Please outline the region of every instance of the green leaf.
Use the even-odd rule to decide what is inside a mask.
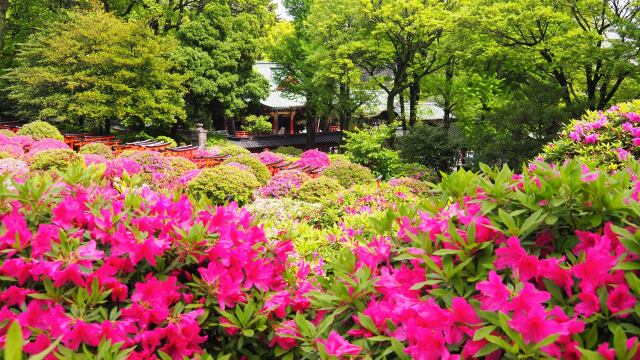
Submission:
[[[540,349],[542,347],[549,345],[553,343],[559,338],[560,334],[555,334],[547,337],[534,345],[530,350],[532,351],[536,351]]]
[[[627,349],[626,344],[627,338],[625,333],[621,326],[617,326],[613,331],[613,343],[617,359],[625,359],[626,357]]]
[[[30,357],[29,356],[29,360],[42,360],[46,358],[50,353],[54,351],[59,344],[62,339],[62,335],[52,343],[44,350],[41,352]]]
[[[478,329],[474,334],[473,339],[474,341],[478,341],[483,339],[487,337],[486,336],[491,334],[496,328],[495,326],[491,325]]]
[[[368,316],[361,313],[358,315],[358,319],[363,327],[369,331],[375,334],[379,334],[379,332],[372,319]]]
[[[474,358],[480,358],[487,355],[491,354],[500,349],[501,348],[497,345],[493,343],[488,343],[483,347],[475,354],[474,353]]]
[[[13,321],[6,335],[5,356],[5,360],[22,360],[23,337],[21,328],[18,321]]]

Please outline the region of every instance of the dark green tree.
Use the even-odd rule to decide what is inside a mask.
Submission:
[[[214,123],[219,127],[223,126],[226,120],[238,116],[246,107],[248,102],[255,102],[268,96],[269,86],[268,81],[252,69],[263,52],[264,42],[268,29],[275,20],[273,10],[269,0],[219,0],[210,3],[204,7],[203,11],[188,23],[182,26],[177,34],[182,46],[178,52],[177,57],[181,68],[188,76],[187,86],[189,91],[186,98],[189,109],[190,118],[210,124]]]

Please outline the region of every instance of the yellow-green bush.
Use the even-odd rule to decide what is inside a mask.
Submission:
[[[305,182],[300,188],[295,191],[294,195],[295,199],[310,203],[319,203],[325,200],[325,201],[334,197],[344,189],[344,187],[340,185],[340,183],[333,179],[322,175],[321,177]]]
[[[249,155],[237,155],[229,158],[224,161],[223,164],[236,163],[242,164],[248,166],[260,184],[263,185],[267,184],[271,178],[271,174],[266,166],[257,159]]]
[[[54,126],[44,121],[35,121],[24,125],[21,127],[17,133],[19,135],[28,135],[32,137],[36,140],[47,138],[61,140],[65,139],[58,129]]]
[[[222,165],[212,168],[206,169],[187,184],[186,193],[196,198],[207,197],[215,204],[223,204],[227,202],[234,201],[242,206],[251,200],[253,192],[260,184],[252,173],[230,166]]]
[[[92,143],[82,146],[79,150],[79,154],[92,154],[104,156],[107,160],[113,158],[113,153],[110,146],[102,143]]]
[[[75,152],[68,149],[53,149],[51,150],[47,150],[36,154],[33,158],[30,166],[31,170],[37,171],[38,170],[59,170],[63,171],[73,164],[83,165],[83,159]]]
[[[376,181],[371,171],[367,168],[363,166],[349,162],[340,160],[332,163],[327,169],[323,171],[323,175],[336,180],[339,184],[345,188],[349,188],[354,185],[370,183]]]

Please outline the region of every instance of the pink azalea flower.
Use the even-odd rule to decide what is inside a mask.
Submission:
[[[539,306],[526,313],[523,312],[517,313],[509,323],[511,327],[522,335],[526,343],[537,343],[551,335],[556,334],[564,334],[565,332],[562,326],[555,322],[547,319],[547,314],[542,306]]]
[[[629,288],[625,285],[618,285],[614,290],[609,293],[607,301],[607,306],[611,313],[615,314],[631,309],[636,305],[637,299],[629,292]],[[628,313],[623,314],[615,315],[620,318],[626,318],[631,314],[627,312]]]
[[[550,293],[543,291],[538,291],[532,283],[525,282],[523,288],[513,299],[511,303],[514,313],[528,313],[536,308],[541,307],[544,302],[548,301],[551,297]]]
[[[501,269],[508,267],[519,277],[521,281],[527,281],[537,276],[540,265],[537,257],[527,254],[520,244],[520,240],[515,237],[507,239],[506,246],[495,250],[497,257],[495,263],[496,269]]]
[[[593,144],[597,143],[599,136],[597,133],[595,134],[586,135],[584,139],[584,143],[587,144]]]
[[[574,141],[579,142],[581,141],[581,137],[579,133],[575,131],[571,131],[569,135],[570,139]]]
[[[321,339],[317,340],[319,344],[322,344],[328,356],[335,356],[340,358],[344,357],[348,355],[355,356],[359,355],[361,348],[348,342],[335,331],[331,331],[327,339]]]
[[[584,292],[577,295],[580,301],[575,307],[575,309],[578,313],[582,314],[586,317],[588,317],[600,310],[600,304],[598,296],[593,292]]]
[[[284,350],[289,350],[293,348],[297,345],[297,341],[294,337],[299,337],[301,336],[297,327],[293,320],[289,320],[284,322],[280,325],[275,328],[275,335],[270,344],[270,346],[278,345],[280,347]]]
[[[482,305],[482,310],[493,311],[502,311],[507,313],[509,308],[509,302],[510,292],[507,287],[503,284],[501,279],[496,272],[492,270],[489,274],[488,280],[479,282],[476,286],[476,288],[481,294],[480,300]]]

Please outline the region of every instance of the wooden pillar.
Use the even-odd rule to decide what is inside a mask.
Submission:
[[[277,111],[274,116],[273,125],[273,133],[276,134],[278,133],[279,127],[279,114]]]
[[[295,112],[291,112],[290,117],[290,135],[293,135],[294,133],[294,120]]]

